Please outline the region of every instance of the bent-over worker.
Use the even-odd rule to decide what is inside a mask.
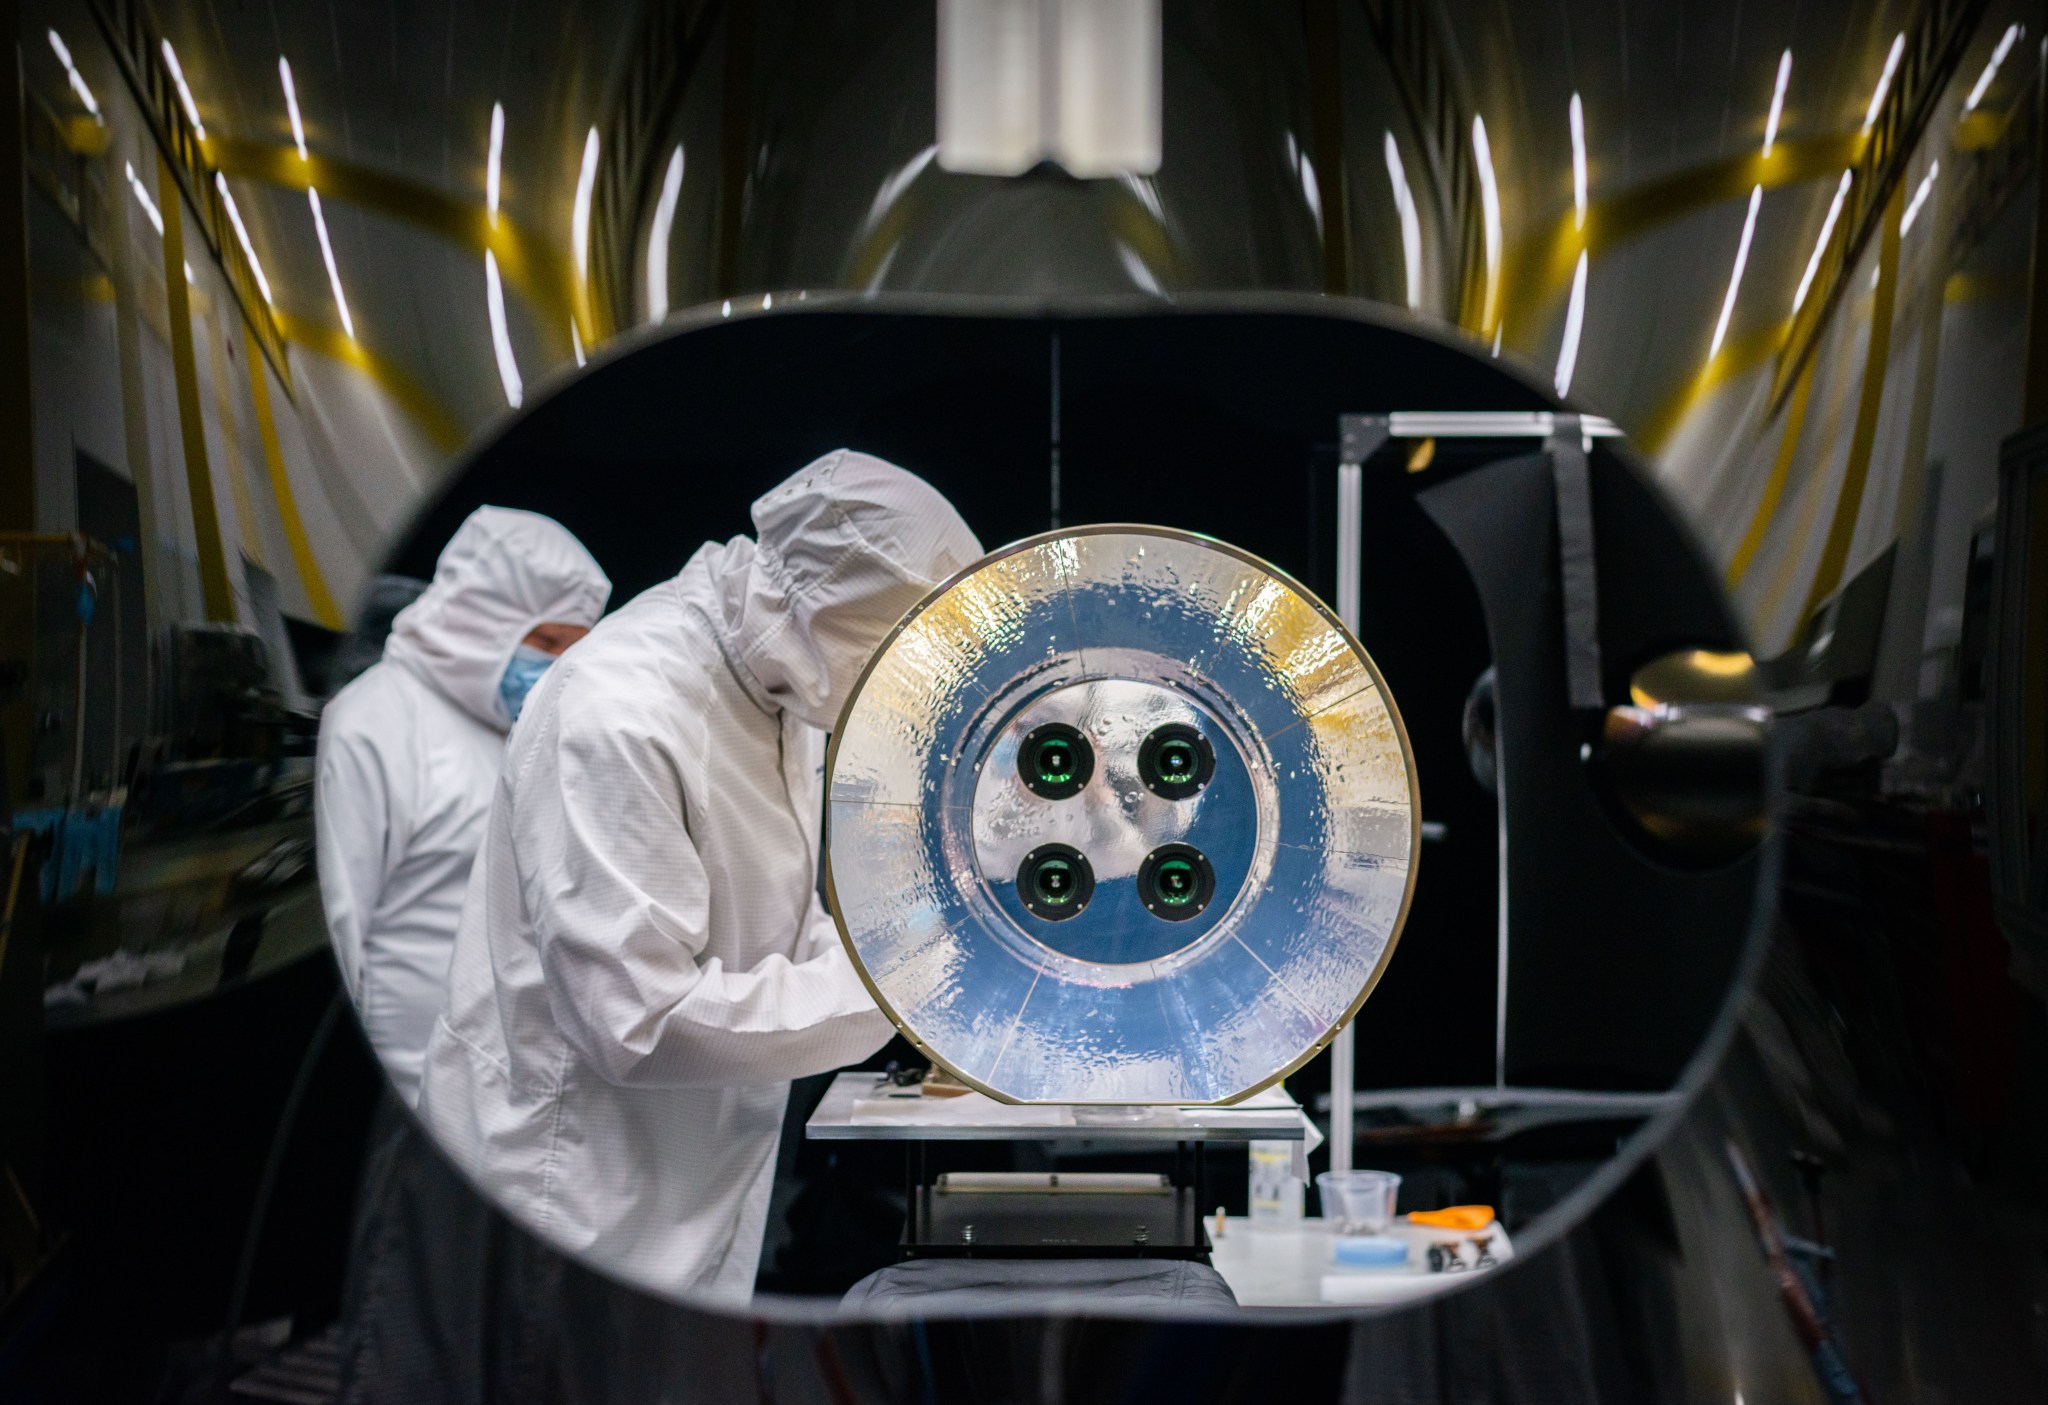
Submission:
[[[816,896],[823,740],[873,651],[900,617],[933,587],[981,555],[975,536],[939,492],[901,468],[843,449],[813,463],[753,504],[756,537],[703,546],[679,574],[614,612],[539,684],[511,744],[458,935],[448,1002],[428,1049],[421,1112],[443,1145],[507,1210],[550,1244],[643,1287],[745,1299],[754,1283],[789,1080],[861,1060],[893,1032],[862,984]]]

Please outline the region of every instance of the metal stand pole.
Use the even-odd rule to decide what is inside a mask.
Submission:
[[[1359,624],[1362,533],[1362,462],[1344,461],[1339,464],[1338,486],[1336,586],[1338,615],[1346,628],[1356,633]],[[1355,1061],[1354,1030],[1348,1022],[1331,1043],[1330,1166],[1334,1173],[1353,1169]]]

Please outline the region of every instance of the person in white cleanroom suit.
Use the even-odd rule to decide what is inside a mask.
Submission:
[[[575,536],[546,516],[487,505],[469,515],[442,552],[431,584],[392,619],[379,660],[333,697],[322,713],[315,794],[318,870],[324,909],[346,988],[393,1089],[378,1109],[366,1152],[344,1293],[341,1368],[343,1401],[401,1405],[482,1400],[480,1363],[497,1310],[492,1266],[506,1238],[494,1213],[417,1129],[406,1107],[415,1102],[426,1041],[443,1002],[457,923],[511,727],[537,677],[596,622],[609,598],[610,582]]]
[[[442,552],[430,587],[395,617],[380,661],[343,689],[324,709],[319,734],[316,789],[317,859],[323,906],[345,983],[373,1047],[402,1097],[415,1103],[421,1059],[443,999],[455,930],[510,729],[528,689],[561,652],[596,623],[610,595],[610,582],[582,544],[552,518],[488,505],[471,513]]]
[[[873,651],[908,608],[982,552],[975,537],[946,499],[919,478],[868,455],[842,450],[816,461],[753,504],[756,537],[703,546],[676,577],[638,596],[599,625],[537,688],[511,744],[456,944],[448,1002],[428,1049],[420,1111],[439,1141],[501,1205],[548,1243],[646,1288],[744,1299],[753,1290],[789,1080],[861,1060],[893,1033],[856,974],[816,894],[824,737]]]

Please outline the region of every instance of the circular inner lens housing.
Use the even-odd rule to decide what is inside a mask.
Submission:
[[[1024,785],[1034,794],[1046,799],[1064,799],[1080,793],[1094,772],[1094,754],[1088,740],[1074,727],[1061,723],[1049,723],[1032,730],[1018,750],[1019,773]]]
[[[1138,766],[1140,778],[1153,793],[1170,800],[1181,800],[1193,796],[1209,783],[1215,772],[1215,755],[1209,740],[1191,725],[1170,723],[1156,729],[1146,737],[1140,748]]]
[[[1092,869],[1085,855],[1067,844],[1052,843],[1040,846],[1028,853],[1019,868],[1017,880],[1018,893],[1025,907],[1032,915],[1048,921],[1060,921],[1075,916],[1086,907],[1093,893],[1094,881]]]
[[[1138,874],[1139,893],[1148,911],[1165,920],[1179,921],[1194,917],[1205,909],[1214,894],[1215,880],[1209,860],[1192,845],[1175,843],[1158,847],[1147,856]]]

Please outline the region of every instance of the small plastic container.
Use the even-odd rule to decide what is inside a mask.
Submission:
[[[1354,1170],[1346,1172],[1325,1172],[1316,1177],[1325,1218],[1335,1222],[1341,1233],[1375,1235],[1384,1232],[1393,1221],[1396,1199],[1401,1180],[1398,1174],[1374,1170]]]
[[[1294,1142],[1255,1142],[1250,1143],[1249,1218],[1255,1228],[1279,1228],[1297,1225],[1303,1218],[1305,1185],[1293,1175]]]
[[[1333,1241],[1333,1257],[1336,1264],[1345,1268],[1388,1270],[1404,1268],[1408,1262],[1409,1247],[1406,1241],[1392,1236],[1369,1235],[1365,1236],[1340,1236]]]

